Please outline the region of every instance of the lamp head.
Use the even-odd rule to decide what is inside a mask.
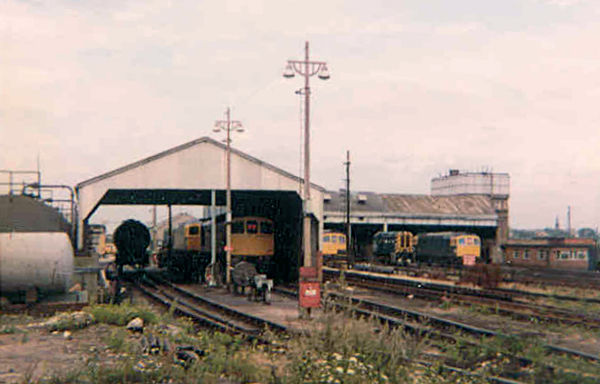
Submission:
[[[326,64],[322,64],[318,74],[318,77],[322,80],[326,80],[330,78],[330,75]]]
[[[283,77],[288,78],[293,78],[295,75],[295,71],[290,63],[288,63],[283,73]]]

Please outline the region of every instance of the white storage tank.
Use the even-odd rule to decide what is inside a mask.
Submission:
[[[9,296],[34,290],[41,294],[64,292],[70,288],[74,265],[74,254],[72,242],[69,236],[70,227],[62,215],[55,209],[32,197],[20,195],[5,195],[0,197],[0,295]]]
[[[10,293],[35,289],[44,292],[64,292],[70,288],[73,271],[73,248],[66,232],[11,232],[9,233],[0,233],[0,292]]]

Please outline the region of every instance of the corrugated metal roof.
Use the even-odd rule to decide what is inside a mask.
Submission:
[[[360,192],[360,194],[366,196],[366,201],[358,203],[357,193],[352,193],[350,198],[351,204],[350,208],[351,212],[383,212],[384,206],[382,199],[376,193],[370,192]],[[324,201],[324,211],[338,211],[345,212],[346,208],[346,195],[345,191],[330,191],[325,194],[329,194],[331,198],[329,201]]]
[[[411,214],[419,215],[423,214],[434,215],[470,215],[474,216],[485,215],[495,215],[496,213],[489,196],[485,195],[430,196],[430,195],[379,194],[371,192],[360,192],[360,194],[366,195],[367,199],[365,203],[359,203],[357,199],[357,193],[351,194],[351,212],[367,212],[397,214]],[[324,203],[324,210],[331,212],[341,212],[345,211],[345,193],[341,191],[337,192],[332,191],[327,193],[331,195],[331,200]]]
[[[386,212],[419,213],[449,215],[486,215],[495,214],[495,210],[492,205],[489,196],[483,195],[434,196],[426,195],[411,195],[389,194],[380,195],[385,205]]]

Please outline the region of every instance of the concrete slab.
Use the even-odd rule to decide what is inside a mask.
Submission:
[[[311,313],[311,319],[299,319],[299,308],[297,300],[280,294],[272,293],[271,304],[267,304],[260,302],[248,301],[247,296],[237,295],[227,292],[226,288],[208,288],[202,285],[191,284],[179,286],[199,295],[244,313],[263,318],[275,323],[281,324],[293,330],[302,331],[313,328],[318,320],[322,315],[322,309],[313,309]]]

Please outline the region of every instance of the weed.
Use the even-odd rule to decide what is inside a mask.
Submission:
[[[18,332],[18,328],[16,326],[12,325],[7,325],[0,327],[0,334],[13,334]]]
[[[35,362],[28,365],[23,375],[21,382],[23,384],[27,384],[35,382],[33,380],[34,374],[39,362]]]
[[[119,328],[112,331],[110,336],[104,340],[108,347],[112,350],[116,352],[131,352],[132,346],[128,341],[129,335],[127,331],[121,328]]]
[[[427,342],[409,336],[401,329],[389,329],[374,320],[351,320],[345,314],[328,311],[309,335],[290,340],[288,356],[290,360],[287,379],[290,383],[313,382],[339,382],[348,383],[371,382],[402,382],[406,381],[410,365],[407,360],[418,356]]]
[[[115,325],[124,325],[134,318],[139,317],[143,319],[145,324],[152,323],[156,323],[159,317],[149,308],[145,307],[133,306],[126,304],[119,305],[103,304],[87,307],[86,310],[92,314],[94,318],[97,322]]]

